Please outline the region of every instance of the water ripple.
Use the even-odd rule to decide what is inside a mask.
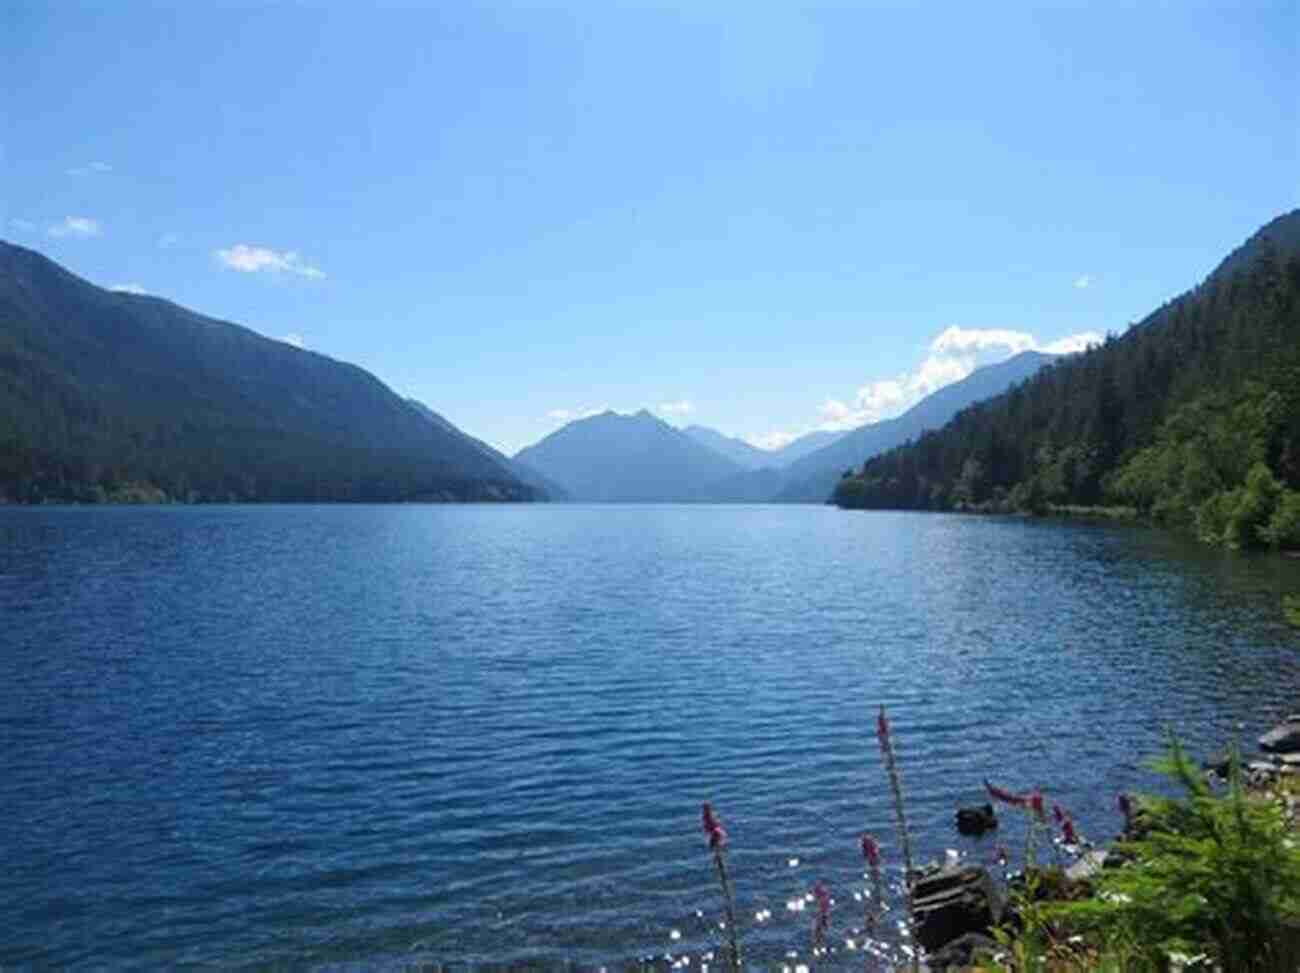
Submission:
[[[872,730],[876,705],[889,705],[920,855],[939,858],[949,846],[979,858],[990,849],[953,833],[953,806],[980,798],[985,775],[1015,787],[1041,786],[1070,807],[1085,833],[1114,831],[1113,793],[1152,782],[1140,767],[1169,724],[1196,748],[1255,733],[1291,703],[1300,638],[1277,617],[1280,592],[1300,588],[1300,562],[1226,556],[1149,531],[940,516],[844,514],[815,507],[554,507],[0,510],[0,676],[8,689],[0,706],[0,835],[8,865],[0,884],[0,966],[403,968],[411,963],[621,963],[644,955],[703,955],[720,942],[715,882],[698,821],[699,801],[713,800],[725,820],[749,958],[774,963],[807,949],[809,913],[788,909],[822,879],[837,899],[834,929],[852,931],[863,881],[855,838],[864,827],[877,831],[896,870],[890,811]]]

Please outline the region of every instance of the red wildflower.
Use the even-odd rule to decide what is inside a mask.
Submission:
[[[819,917],[825,918],[829,916],[830,902],[830,897],[826,888],[822,882],[818,881],[814,886],[813,893],[817,903]]]
[[[995,786],[986,779],[984,783],[987,791],[993,799],[1007,804],[1013,806],[1022,808],[1027,807],[1029,803],[1029,799],[1022,795],[1018,795]]]
[[[1035,790],[1028,797],[1028,802],[1030,807],[1036,816],[1041,820],[1045,820],[1044,801],[1041,791]]]
[[[726,833],[717,819],[709,802],[704,802],[702,806],[702,819],[703,829],[708,837],[709,846],[715,850],[724,846],[726,841]]]
[[[1065,821],[1068,820],[1068,816],[1058,803],[1053,803],[1053,815],[1055,820],[1058,825],[1064,825]]]
[[[816,945],[821,946],[829,924],[830,896],[822,882],[818,881],[813,888],[813,893],[817,906],[817,913],[814,926],[814,939]]]
[[[883,703],[880,708],[877,720],[877,733],[878,739],[882,747],[888,746],[889,740],[889,726]]]
[[[1072,821],[1067,814],[1061,824],[1064,842],[1068,845],[1076,845],[1080,843]]]
[[[872,835],[868,833],[864,833],[861,838],[861,847],[864,858],[871,867],[875,868],[879,866],[880,862],[880,852],[878,844]]]

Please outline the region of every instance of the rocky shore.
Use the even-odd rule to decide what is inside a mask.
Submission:
[[[916,918],[915,939],[926,952],[926,970],[964,970],[984,958],[994,957],[1005,948],[995,937],[995,929],[1014,930],[1021,926],[1017,910],[1025,901],[1064,902],[1093,896],[1092,882],[1104,869],[1121,867],[1132,860],[1116,845],[1142,837],[1148,828],[1140,812],[1129,813],[1122,798],[1127,825],[1111,844],[1093,848],[1090,844],[1064,845],[1073,861],[1065,867],[1035,869],[1031,882],[1022,870],[1001,882],[983,865],[952,865],[925,870],[910,882]],[[1289,827],[1300,831],[1300,714],[1291,715],[1258,739],[1261,757],[1241,760],[1240,777],[1252,800],[1275,801]],[[978,836],[999,826],[992,804],[957,809],[955,827],[963,835]],[[1230,776],[1231,754],[1222,751],[1201,762],[1207,778],[1225,782]]]

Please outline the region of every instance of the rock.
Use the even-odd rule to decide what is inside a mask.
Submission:
[[[998,893],[984,867],[973,866],[944,869],[916,880],[912,886],[916,924],[916,942],[931,954],[969,933],[984,934],[1000,920],[1001,902]]]
[[[1071,881],[1080,881],[1089,879],[1100,872],[1105,867],[1110,856],[1110,852],[1105,849],[1095,849],[1087,852],[1065,870],[1065,877]]]
[[[1231,761],[1230,755],[1225,751],[1218,751],[1205,759],[1201,765],[1203,769],[1213,774],[1222,780],[1227,780]]]
[[[999,949],[997,942],[989,937],[978,933],[968,933],[959,937],[932,954],[927,955],[925,961],[928,968],[934,971],[953,969],[961,970],[973,966],[983,960],[991,959]]]
[[[962,835],[971,836],[979,836],[998,827],[998,821],[990,802],[983,805],[959,808],[956,814],[956,823],[957,829]]]
[[[1300,751],[1300,720],[1291,719],[1275,727],[1259,738],[1259,747],[1267,752],[1280,753],[1292,753]]]

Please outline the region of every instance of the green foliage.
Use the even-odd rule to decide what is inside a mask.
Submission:
[[[1267,526],[1260,530],[1260,535],[1263,541],[1273,548],[1293,549],[1300,548],[1300,491],[1284,491],[1280,496]]]
[[[1291,595],[1283,597],[1283,610],[1284,616],[1289,623],[1300,628],[1300,595]]]
[[[1245,548],[1261,544],[1264,540],[1264,532],[1270,521],[1282,493],[1282,489],[1263,462],[1258,462],[1248,471],[1245,486],[1231,491],[1232,503],[1224,538],[1226,544],[1235,549]]]
[[[1183,788],[1183,798],[1143,798],[1139,814],[1144,820],[1143,836],[1119,845],[1134,860],[1123,867],[1102,870],[1095,897],[1055,908],[1055,919],[1101,936],[1120,935],[1138,943],[1143,954],[1154,966],[1172,951],[1191,956],[1205,952],[1226,973],[1295,970],[1295,924],[1300,918],[1300,852],[1275,803],[1250,798],[1243,788],[1237,759],[1232,759],[1226,796],[1216,796],[1176,741],[1171,738],[1168,755],[1155,766]]]

